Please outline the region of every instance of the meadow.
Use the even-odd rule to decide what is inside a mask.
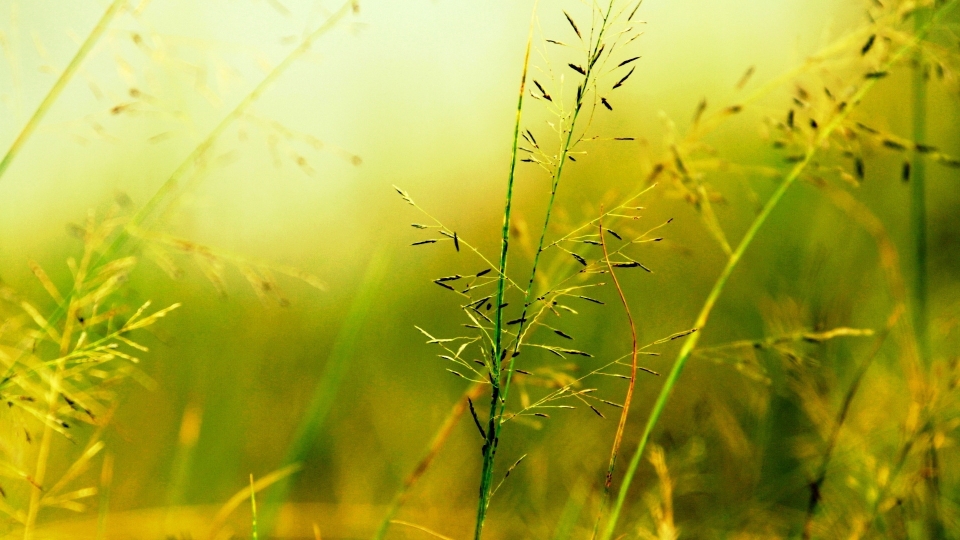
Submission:
[[[439,1],[327,0],[0,0],[0,399],[0,539],[401,539],[960,538],[960,182],[960,0],[621,0]]]

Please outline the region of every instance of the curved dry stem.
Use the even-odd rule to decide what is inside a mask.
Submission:
[[[606,508],[613,479],[613,474],[620,449],[636,382],[638,348],[636,327],[625,295],[610,261],[601,216],[598,220],[598,226],[601,244],[607,269],[612,278],[622,305],[626,314],[630,328],[632,341],[631,360],[631,373],[611,453],[607,472],[605,478],[603,492],[601,498],[600,508],[591,538],[596,538]]]

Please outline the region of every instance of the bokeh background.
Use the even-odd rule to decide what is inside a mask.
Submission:
[[[492,258],[497,252],[517,90],[532,3],[361,0],[358,12],[347,15],[276,80],[242,116],[226,128],[176,199],[148,228],[247,258],[295,267],[323,280],[323,290],[293,278],[277,277],[288,303],[261,299],[228,263],[221,291],[188,256],[173,254],[180,273],[172,277],[145,252],[125,291],[133,305],[149,298],[158,306],[182,301],[183,307],[152,330],[142,368],[151,382],[124,386],[106,445],[115,460],[107,538],[144,538],[204,534],[204,522],[249,480],[280,468],[317,385],[335,358],[346,365],[331,408],[294,478],[278,535],[309,538],[315,521],[329,538],[368,538],[427,443],[469,383],[450,375],[414,324],[438,335],[457,335],[457,302],[430,279],[480,268],[478,260],[447,245],[409,247],[423,236],[408,225],[425,219],[390,187],[400,186],[428,211]],[[70,281],[65,260],[82,249],[67,228],[109,208],[122,192],[139,208],[234,106],[309,33],[341,6],[325,1],[130,0],[0,182],[0,279],[49,310],[53,306],[27,264],[37,260],[58,284]],[[599,208],[645,186],[652,166],[667,151],[671,130],[684,134],[702,98],[715,110],[736,103],[867,21],[868,2],[815,0],[645,1],[637,15],[647,26],[630,50],[642,56],[632,80],[593,129],[637,140],[598,144],[569,168],[558,196],[557,230],[594,218]],[[797,396],[784,355],[761,352],[754,358],[762,377],[734,362],[691,360],[655,435],[678,474],[676,521],[692,537],[720,537],[719,529],[779,537],[793,530],[783,521],[802,521],[811,470],[800,448],[818,432]],[[808,329],[881,328],[892,309],[873,238],[807,183],[798,183],[777,209],[736,271],[700,341],[702,347]],[[538,427],[509,425],[500,454],[503,465],[529,453],[492,504],[489,535],[502,538],[550,538],[569,500],[583,499],[602,479],[616,423],[583,408],[556,414]],[[690,327],[725,258],[695,209],[666,180],[638,201],[650,226],[674,217],[661,242],[638,253],[654,273],[626,273],[622,276],[643,344]],[[0,148],[7,148],[107,5],[101,1],[0,0]],[[931,164],[928,173],[931,339],[937,359],[957,358],[960,297],[960,188],[956,170]],[[399,515],[458,539],[471,533],[482,443],[466,417]],[[704,139],[717,159],[786,171],[782,153],[772,148],[768,117],[782,118],[796,89],[789,78]],[[901,254],[903,275],[910,281],[909,184],[900,181],[901,154],[867,147],[865,179],[856,188],[834,179],[878,216]],[[854,406],[858,423],[896,439],[909,406],[894,343],[887,343]],[[740,238],[778,178],[751,170],[705,170],[718,220],[733,243]],[[612,290],[598,292],[606,306],[585,305],[567,329],[600,360],[629,352],[629,332]],[[901,65],[869,97],[855,117],[886,131],[910,138],[909,69]],[[823,391],[836,405],[855,364],[873,344],[869,339],[845,338],[798,346],[823,376]],[[929,141],[948,154],[959,155],[956,90],[930,84]],[[519,176],[516,224],[535,235],[544,205],[547,181],[528,167]],[[632,450],[661,382],[649,375],[640,379],[625,444]],[[538,9],[542,35],[571,37],[561,11],[584,9],[576,2],[543,1]],[[630,524],[649,518],[643,493],[657,490],[657,475],[644,463],[629,510]],[[824,62],[797,76],[819,93],[816,80],[848,81],[848,62]],[[890,460],[896,451],[880,442],[871,456],[845,450],[840,463]],[[643,362],[656,371],[668,371],[680,342],[671,342]],[[249,512],[244,506],[230,523],[238,535],[249,534]],[[93,539],[95,509],[72,529]],[[946,487],[957,473],[949,448],[943,457]],[[394,526],[390,538],[424,538],[419,530]],[[600,390],[614,397],[625,389],[619,381],[599,381]],[[71,512],[51,510],[42,523],[79,519]],[[61,468],[69,464],[70,443],[60,442]],[[530,257],[518,256],[516,279],[522,279]],[[755,72],[741,89],[736,84],[751,65]],[[578,526],[592,524],[586,509]]]

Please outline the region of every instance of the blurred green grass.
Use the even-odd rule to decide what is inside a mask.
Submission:
[[[396,183],[488,254],[495,254],[516,68],[522,51],[527,7],[505,2],[467,7],[423,2],[405,6],[371,2],[288,74],[254,111],[363,158],[360,167],[339,152],[292,145],[276,168],[270,148],[273,131],[248,118],[229,130],[218,145],[204,180],[165,225],[174,234],[251,256],[291,264],[323,277],[328,292],[284,279],[290,307],[262,304],[236,272],[228,272],[225,299],[186,261],[184,278],[175,281],[145,260],[125,290],[131,303],[185,304],[151,336],[143,367],[157,388],[126,387],[106,442],[115,459],[109,530],[144,538],[192,531],[201,524],[167,516],[163,530],[136,532],[138,522],[163,521],[152,508],[179,504],[210,512],[244,486],[250,473],[259,478],[282,465],[351,306],[362,290],[362,273],[379,249],[396,248],[363,326],[323,432],[303,451],[303,467],[290,486],[298,534],[307,538],[311,516],[335,536],[371,535],[388,502],[467,383],[446,373],[413,324],[440,335],[456,331],[451,298],[428,280],[472,265],[446,247],[406,248],[415,239],[407,224],[420,220],[388,187]],[[115,190],[123,190],[140,206],[217,119],[262,76],[256,63],[282,58],[284,36],[297,35],[322,12],[306,2],[287,16],[262,3],[214,2],[195,9],[184,3],[153,2],[136,16],[124,15],[0,184],[0,278],[28,297],[44,296],[25,261],[37,259],[59,284],[70,280],[63,261],[80,249],[63,231],[91,207],[104,209]],[[579,223],[596,215],[598,202],[633,191],[645,181],[637,166],[665,150],[658,112],[684,126],[704,95],[719,107],[740,99],[732,88],[747,65],[757,65],[756,79],[769,80],[817,48],[827,12],[840,30],[853,24],[859,3],[720,3],[703,12],[692,2],[649,3],[639,84],[602,129],[644,136],[650,142],[602,147],[579,162],[559,197],[561,223]],[[655,436],[690,482],[676,494],[676,520],[695,538],[716,529],[779,533],[777,518],[802,522],[809,474],[795,447],[816,434],[780,355],[760,352],[757,360],[771,375],[769,387],[745,377],[730,366],[693,359]],[[702,347],[807,328],[882,328],[890,307],[873,240],[809,185],[797,185],[778,208],[735,274],[702,338]],[[492,537],[550,537],[572,492],[601,477],[615,424],[581,410],[556,415],[539,430],[508,425],[502,455],[531,454],[493,503]],[[653,274],[624,276],[642,343],[688,328],[726,257],[706,233],[695,210],[663,185],[643,202],[647,224],[674,218],[661,246],[644,252]],[[4,4],[6,41],[2,104],[9,113],[0,130],[4,148],[51,80],[38,65],[60,65],[100,7],[69,6],[77,12],[50,14],[51,2]],[[930,166],[931,307],[936,357],[950,360],[957,355],[956,309],[960,295],[959,185],[954,170]],[[401,515],[460,539],[469,533],[481,455],[473,426],[463,421]],[[855,195],[878,215],[905,257],[909,253],[908,188],[899,179],[900,157],[874,149],[868,156],[868,176]],[[727,160],[783,167],[781,157],[755,135],[764,115],[787,100],[790,87],[724,125],[707,140]],[[882,434],[896,433],[900,425],[880,413],[908,407],[894,345],[889,342],[869,378],[871,393],[854,404],[858,419]],[[607,307],[586,306],[573,327],[579,346],[602,358],[628,353],[627,329],[610,290],[601,293]],[[808,346],[827,394],[837,394],[870,340],[842,340]],[[738,174],[720,171],[708,179],[726,201],[714,207],[729,238],[740,238],[756,207]],[[906,71],[893,73],[861,112],[879,128],[907,135]],[[930,139],[946,150],[958,148],[955,96],[932,89]],[[660,383],[641,376],[625,445],[634,446]],[[539,221],[542,181],[521,184],[518,213],[530,225]],[[955,451],[943,456],[945,497],[956,501]],[[140,112],[114,116],[109,108],[129,100],[130,86],[144,92]],[[677,351],[675,342],[643,364],[665,373]],[[770,179],[750,175],[745,180],[764,200],[776,185]],[[189,451],[182,451],[184,412],[199,429]],[[653,490],[657,475],[644,466],[636,484]],[[876,455],[892,455],[891,437],[878,437]],[[149,38],[151,52],[132,45],[134,32]],[[631,521],[648,513],[639,501],[630,510]],[[614,396],[623,385],[611,380],[600,387]],[[311,172],[296,164],[295,153],[307,156]],[[143,142],[169,131],[169,138],[155,145]],[[46,57],[30,43],[35,34],[44,45]],[[45,520],[67,518],[68,512],[51,511]],[[217,99],[203,99],[202,82]],[[846,465],[863,456],[841,455]]]

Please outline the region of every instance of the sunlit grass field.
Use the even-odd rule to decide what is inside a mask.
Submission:
[[[0,399],[0,537],[15,539],[547,539],[960,538],[960,130],[960,0],[607,0],[453,1],[315,0],[0,0]]]

